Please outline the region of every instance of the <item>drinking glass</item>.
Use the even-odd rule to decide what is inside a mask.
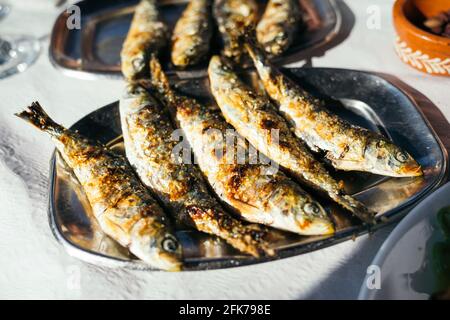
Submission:
[[[38,39],[34,37],[25,35],[9,35],[0,33],[0,79],[7,77],[13,74],[23,72],[38,58],[40,51],[40,44]],[[0,5],[0,20],[9,13],[10,7],[2,2]]]

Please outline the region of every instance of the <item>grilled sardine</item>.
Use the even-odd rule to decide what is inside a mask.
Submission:
[[[122,72],[126,79],[133,80],[144,75],[148,72],[148,63],[151,53],[157,54],[161,48],[167,44],[168,38],[168,28],[159,18],[156,0],[141,0],[137,6],[126,38],[123,45],[121,53],[121,66]]]
[[[186,67],[198,63],[206,56],[209,51],[211,36],[212,36],[211,1],[213,0],[191,0],[180,18],[177,22],[172,35],[172,46],[171,57],[173,65],[180,67]]]
[[[298,86],[268,62],[261,49],[249,42],[246,46],[253,60],[259,75],[269,96],[276,102],[281,113],[293,125],[294,133],[300,138],[305,141],[312,150],[317,151],[321,150],[327,152],[326,156],[336,169],[364,171],[382,175],[397,177],[419,176],[423,174],[420,165],[414,160],[412,156],[381,135],[369,131],[365,129],[351,124],[326,109],[323,103]]]
[[[250,150],[242,138],[238,139],[236,144],[225,144],[224,136],[228,130],[233,130],[226,122],[220,114],[220,110],[207,107],[192,99],[178,93],[171,88],[156,59],[153,58],[151,66],[152,78],[164,101],[170,110],[176,122],[183,130],[196,156],[199,166],[216,193],[223,201],[235,209],[240,216],[251,222],[259,223],[305,235],[320,235],[334,233],[334,227],[321,205],[284,174],[280,172],[268,174],[271,169],[269,165],[243,163],[237,161],[238,150]]]
[[[62,157],[75,174],[83,188],[89,201],[95,216],[104,232],[123,246],[128,248],[135,255],[153,267],[177,272],[181,267],[181,248],[172,230],[168,219],[163,211],[135,174],[125,158],[114,153],[104,146],[85,138],[76,132],[66,129],[49,118],[38,103],[34,103],[26,110],[16,115],[50,135]]]
[[[334,168],[341,170],[349,170],[364,171],[387,176],[402,177],[419,176],[423,174],[420,166],[409,153],[403,150],[384,137],[368,130],[351,124],[332,113],[324,107],[322,102],[312,96],[279,71],[266,59],[262,50],[252,44],[250,39],[246,46],[253,60],[259,75],[269,96],[277,103],[280,111],[293,126],[294,131],[297,136],[307,143],[310,148],[315,151],[327,151],[327,156]]]
[[[245,225],[224,211],[216,199],[210,194],[199,170],[195,164],[183,163],[183,159],[176,152],[178,143],[173,135],[174,128],[165,108],[147,91],[134,85],[129,85],[126,94],[120,101],[120,113],[126,154],[130,162],[145,185],[152,189],[162,202],[176,217],[179,222],[192,226],[199,230],[222,238],[237,249],[255,256],[262,254],[273,254],[273,250],[268,249],[267,236],[267,228],[257,225]]]
[[[255,93],[243,83],[228,65],[218,56],[212,56],[208,69],[211,91],[225,118],[236,130],[261,152],[284,167],[297,177],[313,187],[325,193],[332,199],[353,213],[365,222],[373,222],[373,214],[362,204],[350,196],[344,194],[342,186],[331,177],[322,163],[318,162],[302,142],[290,130],[287,123],[268,99]],[[278,133],[278,141],[274,140],[273,130]]]
[[[215,0],[213,9],[218,28],[224,43],[224,47],[223,54],[237,63],[242,62],[242,55],[245,54],[245,50],[240,41],[246,30],[252,28],[256,25],[257,19],[258,7],[255,0]]]
[[[298,29],[301,19],[301,15],[298,0],[269,0],[263,15],[256,28],[256,33],[257,39],[266,52],[272,56],[276,56],[286,51],[293,41],[295,33]]]

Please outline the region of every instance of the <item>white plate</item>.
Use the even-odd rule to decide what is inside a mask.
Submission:
[[[372,270],[379,272],[380,286],[376,289],[376,274],[372,271],[366,276],[357,299],[364,300],[391,299],[429,299],[435,288],[435,280],[431,266],[431,249],[435,243],[444,239],[443,235],[437,224],[436,216],[439,209],[450,205],[450,184],[449,182],[428,197],[410,212],[407,216],[393,231],[383,244],[372,262]]]

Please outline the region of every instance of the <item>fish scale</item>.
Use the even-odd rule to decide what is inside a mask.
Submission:
[[[141,0],[137,6],[126,38],[121,51],[121,70],[126,79],[133,80],[142,77],[147,73],[148,62],[151,53],[158,54],[161,49],[168,43],[168,27],[160,20],[156,0]]]
[[[298,0],[269,0],[265,10],[256,28],[256,35],[258,41],[267,53],[273,56],[277,56],[285,52],[292,43],[296,32],[298,30],[301,19],[301,14]]]
[[[178,21],[175,26],[172,37],[172,48],[171,55],[172,63],[178,67],[185,67],[196,64],[203,59],[208,52],[212,35],[211,6],[211,0],[191,0]]]
[[[240,41],[246,30],[255,26],[257,21],[258,6],[255,0],[215,0],[214,2],[213,11],[216,22],[224,44],[223,54],[237,63],[242,62],[243,56],[246,52]]]

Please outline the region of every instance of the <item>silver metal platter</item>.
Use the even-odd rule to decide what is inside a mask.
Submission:
[[[100,76],[113,77],[121,77],[120,68],[120,53],[123,42],[127,34],[137,0],[101,0],[91,1],[85,0],[77,3],[81,12],[81,29],[71,29],[66,27],[67,20],[71,13],[65,11],[60,14],[55,23],[53,28],[49,53],[52,64],[68,75],[85,79],[94,79]],[[305,24],[302,30],[298,32],[295,41],[289,50],[280,57],[273,61],[280,65],[295,62],[303,50],[319,47],[329,42],[339,31],[341,24],[341,14],[334,0],[299,0],[302,6]],[[189,0],[160,0],[160,7],[161,17],[168,25],[172,29]],[[170,63],[168,54],[162,54],[161,58],[164,68],[169,75],[175,74],[181,78],[190,78],[202,76],[206,73],[206,63],[183,70],[178,70]],[[211,53],[219,53],[221,45],[217,33],[213,38],[211,45]],[[260,0],[260,9],[263,10],[266,1]]]
[[[377,226],[370,230],[353,220],[338,207],[323,199],[323,204],[336,222],[337,232],[330,236],[301,236],[285,233],[277,233],[280,237],[273,244],[277,259],[292,256],[326,247],[377,229],[398,220],[415,204],[444,182],[447,174],[447,152],[415,102],[404,92],[379,76],[369,73],[339,69],[317,68],[288,69],[286,72],[313,93],[329,102],[328,106],[352,123],[357,124],[387,136],[400,146],[409,151],[424,169],[424,176],[412,178],[392,178],[353,172],[333,172],[335,176],[344,181],[348,192],[379,213]],[[103,233],[91,215],[91,209],[79,184],[55,153],[51,161],[49,212],[50,225],[56,237],[70,254],[92,263],[110,266],[149,269]],[[259,263],[270,260],[266,258],[257,259],[241,254],[217,238],[188,229],[179,229],[177,233],[184,249],[185,270],[215,269]],[[121,153],[121,131],[117,101],[95,111],[78,121],[72,127],[88,137],[109,145]],[[181,80],[176,83],[178,90],[206,102],[211,100],[206,77],[189,80]],[[246,73],[248,80],[256,79],[254,73]]]

